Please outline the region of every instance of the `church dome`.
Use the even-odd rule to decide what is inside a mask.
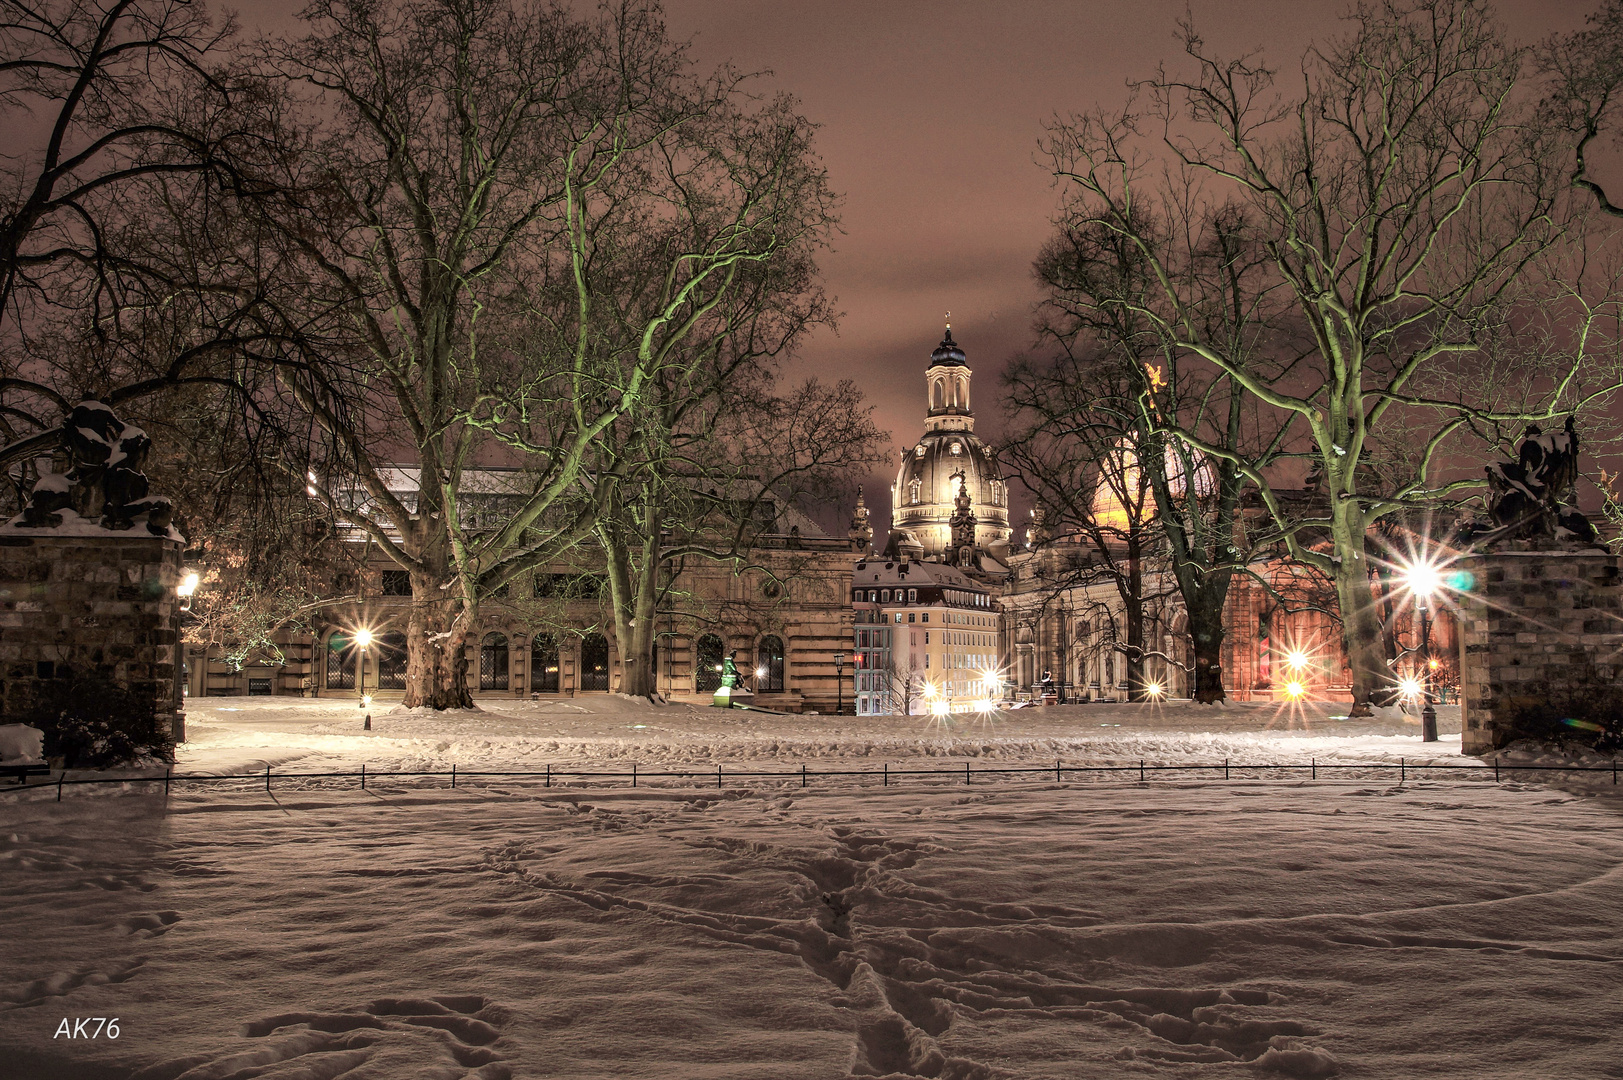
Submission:
[[[970,371],[963,350],[953,341],[949,328],[940,346],[931,355],[931,363],[926,372],[928,403],[925,432],[915,445],[903,451],[892,493],[892,528],[909,532],[921,542],[928,558],[943,556],[952,545],[952,519],[961,476],[975,521],[975,544],[983,551],[1009,542],[1007,486],[994,453],[973,432],[973,414],[969,406]]]

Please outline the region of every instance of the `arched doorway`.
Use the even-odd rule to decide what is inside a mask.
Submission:
[[[581,646],[580,687],[581,691],[609,691],[609,647],[606,639],[601,633],[591,632],[583,637]]]
[[[537,633],[532,638],[530,660],[530,688],[532,693],[556,694],[560,689],[560,675],[559,646],[551,633]]]
[[[695,691],[699,693],[712,693],[721,686],[721,666],[723,655],[724,643],[718,635],[706,634],[699,638],[696,644],[696,654],[694,672],[694,681]]]
[[[407,654],[406,638],[403,633],[389,632],[378,636],[375,642],[377,681],[377,690],[404,690],[406,686]]]
[[[775,635],[768,635],[760,640],[757,655],[757,684],[756,689],[760,692],[782,692],[785,687],[784,680],[785,670],[783,641]]]
[[[328,638],[326,654],[325,687],[330,690],[354,690],[358,652],[350,635],[342,631],[336,631]]]
[[[481,691],[504,690],[509,689],[509,658],[508,639],[504,634],[494,632],[486,634],[480,647],[480,678],[479,687]]]

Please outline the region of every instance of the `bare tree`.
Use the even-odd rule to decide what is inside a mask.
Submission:
[[[1290,365],[1259,354],[1271,349],[1289,355],[1287,344],[1258,314],[1266,312],[1265,255],[1252,244],[1232,211],[1191,219],[1188,205],[1166,202],[1154,220],[1141,207],[1137,242],[1096,224],[1065,221],[1036,261],[1036,274],[1046,293],[1037,324],[1041,340],[1058,350],[1040,382],[1018,396],[1027,423],[1041,420],[1030,432],[1079,442],[1080,464],[1100,460],[1107,443],[1131,448],[1133,467],[1151,499],[1147,509],[1185,607],[1193,650],[1192,697],[1204,703],[1223,701],[1224,608],[1233,574],[1247,572],[1251,554],[1239,516],[1240,493],[1248,482],[1235,460],[1264,469],[1282,453],[1291,424],[1288,416],[1270,432],[1259,430],[1256,404],[1232,378],[1188,357],[1142,310],[1160,303],[1159,286],[1137,244],[1154,241],[1163,267],[1175,272],[1188,306],[1210,337],[1224,339],[1231,359],[1277,380]],[[1171,432],[1178,427],[1193,430],[1230,453],[1226,456],[1207,456]],[[1098,393],[1101,373],[1109,371],[1113,386]],[[1070,487],[1084,490],[1080,476]]]
[[[791,510],[850,488],[855,478],[885,458],[879,448],[885,436],[872,425],[871,408],[850,380],[826,387],[814,378],[779,397],[729,360],[721,364],[744,388],[718,378],[680,390],[666,385],[651,395],[664,408],[641,410],[621,422],[629,438],[615,450],[613,467],[623,474],[596,529],[606,558],[623,664],[622,692],[644,696],[655,692],[651,659],[657,617],[668,608],[667,592],[679,566],[699,560],[729,564],[735,577],[754,571],[767,575],[775,596],[787,595],[798,560],[777,558],[762,545],[792,543],[799,527],[790,523]]]
[[[754,105],[731,70],[696,78],[653,6],[627,2],[588,19],[532,0],[413,0],[393,8],[320,0],[304,11],[309,34],[260,44],[253,110],[269,137],[251,172],[243,212],[257,216],[305,269],[290,303],[344,342],[321,355],[307,351],[277,364],[284,397],[324,434],[327,446],[309,465],[309,488],[411,576],[406,704],[444,708],[471,705],[463,659],[482,596],[589,537],[612,492],[614,473],[585,476],[589,453],[616,422],[636,408],[661,372],[682,361],[684,344],[748,266],[771,260],[830,227],[830,199],[808,150],[809,125],[784,101]],[[462,494],[467,470],[495,461],[522,466],[523,484],[503,493],[502,521],[473,521]],[[627,304],[623,290],[650,279],[659,283],[650,303]]]
[[[1440,465],[1467,435],[1498,433],[1498,425],[1553,416],[1602,400],[1620,384],[1608,362],[1589,348],[1541,358],[1514,355],[1513,321],[1577,268],[1567,259],[1579,227],[1565,213],[1545,142],[1522,84],[1525,54],[1506,43],[1486,4],[1475,0],[1389,0],[1360,4],[1348,16],[1348,33],[1307,53],[1299,94],[1276,89],[1273,72],[1253,57],[1217,58],[1188,23],[1182,33],[1193,74],[1187,79],[1165,72],[1140,86],[1137,103],[1122,113],[1078,116],[1054,127],[1048,146],[1055,175],[1071,186],[1071,220],[1114,232],[1136,246],[1158,287],[1157,301],[1138,310],[1176,348],[1227,376],[1268,408],[1293,416],[1321,479],[1326,506],[1322,519],[1293,520],[1264,471],[1199,432],[1179,427],[1178,438],[1213,458],[1231,460],[1258,489],[1293,557],[1335,577],[1356,713],[1391,685],[1364,549],[1370,521],[1404,507],[1425,504],[1479,481],[1446,478]],[[1310,362],[1291,378],[1273,381],[1232,354],[1228,339],[1211,334],[1146,228],[1138,205],[1165,193],[1186,191],[1204,207],[1234,206],[1269,261],[1272,291],[1314,344]],[[1471,368],[1519,367],[1520,400],[1485,400]],[[1381,450],[1414,434],[1404,426],[1416,417],[1425,437],[1407,460]],[[1331,550],[1312,550],[1302,539],[1317,527],[1330,534]]]
[[[241,133],[225,123],[230,99],[226,76],[235,27],[227,20],[216,24],[194,0],[111,0],[91,2],[0,0],[0,96],[15,149],[0,166],[0,425],[0,466],[21,489],[30,485],[32,460],[56,446],[65,414],[82,397],[96,397],[116,407],[189,383],[234,384],[230,359],[265,330],[258,295],[215,296],[210,304],[199,304],[200,281],[173,277],[150,257],[153,186],[169,180],[217,196],[221,184],[230,182],[229,148]]]

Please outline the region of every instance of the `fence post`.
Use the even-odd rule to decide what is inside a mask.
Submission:
[[[802,768],[802,784],[803,790],[807,785],[807,768],[804,762]]]
[[[1400,784],[1406,780],[1406,762],[1404,758],[1400,757]]]
[[[546,766],[546,787],[550,788],[550,783],[551,779],[550,772],[550,762]]]
[[[170,791],[170,778],[172,771],[172,767],[166,767],[165,784],[164,790],[166,799],[168,798]]]
[[[717,771],[717,783],[718,789],[722,789],[722,768],[720,764],[718,764]]]
[[[361,767],[361,771],[360,775],[361,781],[361,787],[363,791],[366,789],[366,767],[364,762]]]
[[[1060,759],[1056,759],[1056,783],[1062,783],[1061,774],[1061,764]]]
[[[63,782],[65,778],[65,766],[59,775],[56,800],[57,802],[61,802]]]
[[[966,761],[965,765],[966,773],[966,786],[970,784],[970,763]]]
[[[632,786],[635,790],[637,786],[637,763],[633,761],[632,772]]]
[[[456,765],[454,762],[451,772],[451,785],[454,790],[456,787]]]
[[[1310,759],[1311,775],[1312,779],[1316,780],[1316,758]]]
[[[1229,764],[1229,759],[1225,758],[1224,763],[1224,770],[1225,780],[1230,779]]]
[[[1141,759],[1141,766],[1140,770],[1141,776],[1141,782],[1144,782],[1146,780],[1145,771],[1145,763],[1144,759]]]
[[[883,766],[883,786],[888,787],[888,761]]]

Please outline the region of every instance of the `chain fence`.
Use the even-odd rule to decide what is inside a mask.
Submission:
[[[805,788],[818,778],[858,778],[886,788],[907,778],[929,777],[937,782],[974,784],[976,780],[1025,776],[1040,780],[1126,777],[1146,784],[1154,774],[1183,774],[1212,779],[1272,779],[1298,777],[1315,780],[1355,771],[1367,775],[1394,774],[1400,782],[1448,773],[1469,781],[1498,781],[1518,773],[1608,773],[1612,787],[1618,784],[1619,760],[1599,765],[1559,765],[1417,762],[1401,757],[1398,762],[1318,763],[1235,763],[1227,759],[1219,763],[1153,764],[1146,761],[1091,765],[1067,764],[990,767],[907,768],[888,764],[860,769],[811,768],[803,763],[798,770],[759,770],[723,768],[644,769],[634,763],[628,770],[581,769],[469,770],[452,765],[449,770],[368,770],[364,764],[357,771],[279,772],[268,766],[263,773],[177,774],[167,769],[163,775],[68,778],[65,772],[36,784],[21,775],[16,785],[0,787],[0,792],[35,791],[54,787],[59,802],[65,787],[77,785],[157,785],[167,796],[176,785],[254,782],[246,789],[257,790],[259,780],[270,793],[275,781],[349,780],[365,791],[367,784],[411,778],[446,781],[451,789],[470,782],[516,780],[542,783],[546,788],[575,786],[636,788],[649,781],[684,781],[724,789],[726,781],[764,781]]]

